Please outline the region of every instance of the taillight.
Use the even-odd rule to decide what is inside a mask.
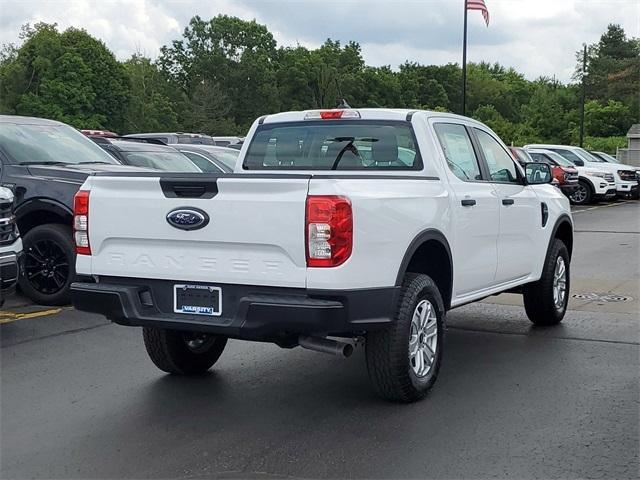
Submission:
[[[91,251],[88,234],[89,212],[89,196],[90,192],[85,190],[79,190],[74,197],[74,207],[73,211],[74,215],[74,221],[73,225],[74,229],[74,238],[76,246],[76,253],[83,255],[91,255]]]
[[[353,219],[351,203],[348,198],[339,196],[308,196],[306,202],[306,255],[308,267],[333,267],[343,264],[350,256],[352,251],[353,237]]]
[[[350,119],[361,119],[360,114],[357,110],[345,109],[333,109],[331,110],[316,110],[308,111],[305,115],[305,120],[315,120]]]

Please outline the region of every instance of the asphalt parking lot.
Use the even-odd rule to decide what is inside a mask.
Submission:
[[[361,350],[347,361],[300,349],[289,351],[270,345],[232,341],[212,373],[200,378],[178,378],[161,373],[147,360],[139,330],[111,325],[102,318],[63,308],[36,307],[14,297],[1,312],[0,474],[1,478],[223,478],[637,478],[639,470],[640,272],[640,202],[625,201],[574,209],[575,237],[570,308],[562,325],[547,329],[533,328],[525,317],[518,295],[502,295],[450,312],[443,367],[436,387],[424,401],[409,405],[390,404],[378,399],[370,388]]]

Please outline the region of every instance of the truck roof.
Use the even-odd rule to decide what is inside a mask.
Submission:
[[[406,120],[410,115],[419,114],[427,118],[436,117],[470,121],[482,125],[471,118],[455,114],[443,112],[425,110],[407,109],[375,108],[352,108],[344,110],[351,110],[359,112],[361,118],[368,120],[394,120],[399,121]],[[261,123],[275,123],[301,121],[311,112],[315,112],[335,109],[314,109],[312,110],[283,112],[264,116]]]

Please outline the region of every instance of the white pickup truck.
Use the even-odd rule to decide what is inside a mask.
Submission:
[[[208,370],[220,357],[228,338],[273,342],[283,347],[298,346],[348,356],[353,338],[366,338],[365,356],[371,381],[379,394],[394,401],[413,401],[423,396],[435,382],[442,360],[446,311],[500,292],[522,292],[527,316],[536,325],[552,325],[562,321],[567,305],[573,231],[568,199],[552,185],[548,164],[529,163],[525,171],[513,161],[504,144],[487,126],[468,118],[436,112],[381,109],[342,109],[273,114],[254,121],[233,174],[97,173],[89,177],[74,200],[77,274],[94,276],[95,283],[74,283],[71,296],[77,309],[103,314],[120,325],[141,326],[148,355],[162,371],[192,375]]]

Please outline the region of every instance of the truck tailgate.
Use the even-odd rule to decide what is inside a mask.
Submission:
[[[304,237],[305,201],[308,191],[309,177],[303,175],[271,176],[234,175],[217,177],[201,175],[175,177],[159,176],[94,176],[89,178],[82,189],[90,189],[89,239],[92,252],[90,272],[80,272],[95,275],[254,285],[306,287],[306,267]],[[184,230],[171,225],[167,219],[169,213],[178,208],[194,208],[205,212],[210,220],[202,229]]]

